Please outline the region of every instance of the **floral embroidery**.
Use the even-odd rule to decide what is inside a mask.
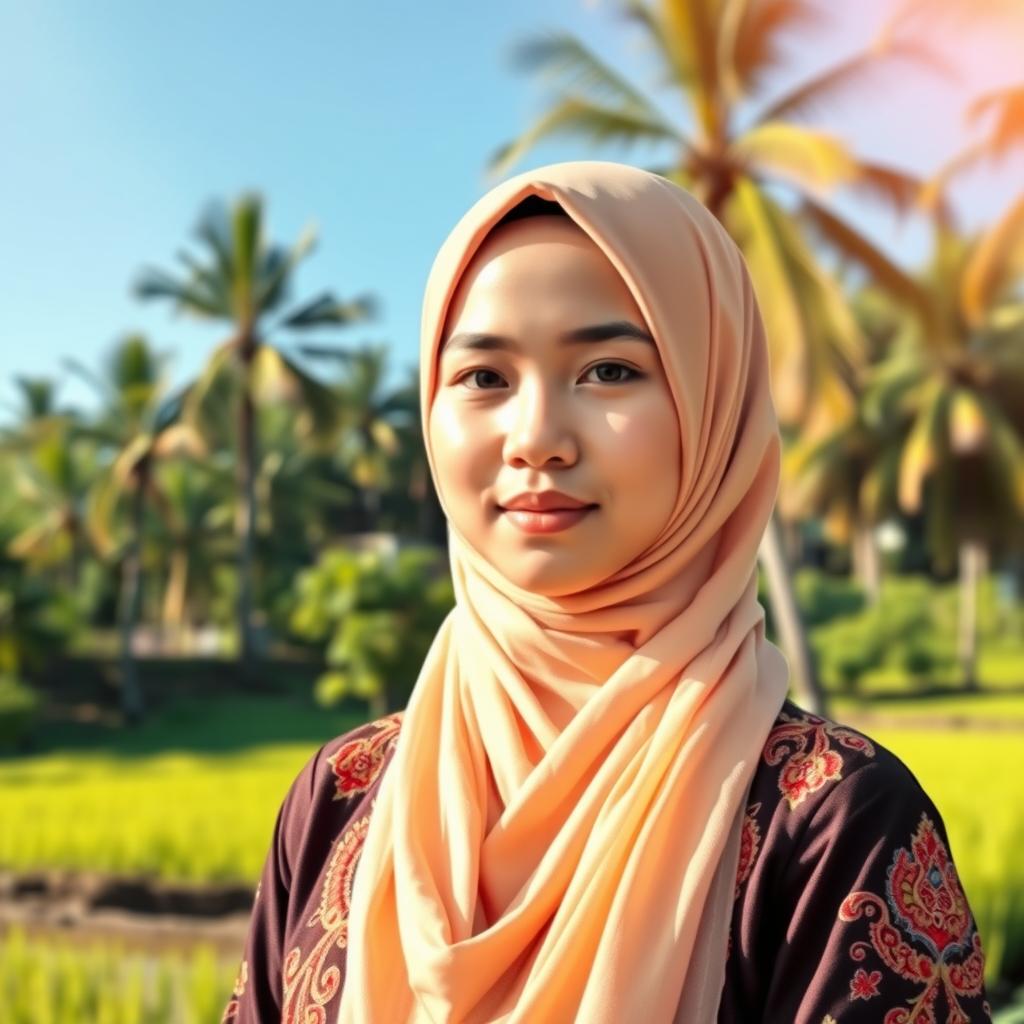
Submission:
[[[881,972],[876,970],[869,973],[859,967],[850,983],[851,999],[866,999],[879,995],[878,986],[882,976]]]
[[[853,731],[807,712],[792,716],[782,712],[779,716],[781,723],[774,727],[764,746],[763,756],[766,763],[772,766],[779,764],[785,756],[786,761],[779,776],[778,787],[792,811],[808,796],[829,782],[841,778],[844,761],[839,751],[828,742],[830,738],[845,748],[861,752],[870,757],[874,756],[874,747],[867,738]]]
[[[871,921],[869,928],[870,941],[856,941],[850,948],[850,958],[862,962],[873,948],[887,968],[903,978],[925,986],[910,1005],[889,1009],[884,1018],[884,1024],[935,1024],[934,1006],[940,991],[945,993],[949,1008],[947,1024],[971,1024],[960,1004],[960,997],[980,995],[983,985],[984,957],[963,890],[948,851],[929,816],[923,813],[909,846],[898,850],[887,873],[885,902],[875,893],[860,891],[850,894],[840,906],[839,919],[850,922],[863,916]],[[864,970],[858,970],[850,987],[856,998],[858,981]],[[876,971],[866,977],[870,980],[881,973]]]
[[[302,959],[302,943],[293,947],[285,958],[282,967],[283,1004],[281,1024],[326,1024],[325,1007],[341,988],[341,967],[331,961],[332,952],[347,947],[348,920],[354,873],[367,832],[375,803],[373,799],[366,814],[349,822],[336,839],[323,877],[319,905],[306,922],[306,928],[321,928],[323,933]],[[373,734],[360,736],[345,743],[327,760],[334,772],[335,800],[366,792],[378,777],[397,740],[404,712],[399,711],[368,724]]]
[[[761,832],[755,816],[760,811],[762,804],[758,802],[748,807],[746,813],[742,827],[741,842],[734,897],[738,898],[742,886],[749,876],[760,849]]]
[[[221,1024],[225,1024],[238,1013],[239,1006],[239,1001],[244,993],[246,984],[248,979],[248,967],[247,960],[243,958],[231,993],[232,997],[225,1009],[221,1020]]]
[[[371,735],[354,738],[345,743],[331,756],[327,758],[335,777],[335,787],[334,800],[345,799],[366,792],[379,773],[390,745],[397,737],[404,712],[398,711],[369,724],[376,731]]]
[[[283,997],[282,1024],[324,1024],[326,1017],[325,1007],[341,988],[341,970],[337,964],[328,964],[332,950],[346,948],[348,915],[355,867],[367,833],[373,806],[371,801],[370,812],[348,824],[336,841],[324,878],[319,906],[306,923],[307,927],[323,927],[323,934],[301,962],[302,946],[297,944],[287,955],[282,966]]]

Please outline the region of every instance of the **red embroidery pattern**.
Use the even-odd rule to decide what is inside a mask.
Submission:
[[[741,888],[751,873],[753,865],[760,850],[761,832],[755,816],[760,811],[762,804],[758,802],[748,807],[746,813],[742,827],[740,851],[738,864],[734,898],[738,898]]]
[[[855,732],[807,712],[794,717],[783,712],[778,717],[783,721],[773,729],[764,745],[763,758],[768,765],[774,766],[787,758],[779,776],[778,787],[792,811],[807,797],[829,782],[841,778],[844,761],[839,751],[829,743],[830,738],[843,747],[874,757],[875,751],[869,740]]]
[[[340,989],[341,973],[338,964],[328,964],[332,949],[344,949],[347,945],[347,926],[354,871],[369,825],[369,814],[349,823],[337,840],[324,878],[319,906],[307,922],[307,927],[323,927],[323,934],[301,962],[301,946],[294,947],[285,958],[282,969],[283,995],[282,1024],[326,1024],[326,1006]]]
[[[392,741],[397,738],[404,712],[400,710],[370,723],[375,732],[369,736],[362,736],[346,742],[331,756],[327,758],[335,777],[335,787],[334,800],[349,798],[366,791],[378,775],[386,753]]]
[[[335,841],[331,857],[324,873],[319,906],[306,923],[307,928],[322,928],[324,932],[303,959],[301,944],[294,947],[285,957],[282,968],[283,1002],[281,1024],[326,1024],[326,1006],[341,988],[341,970],[337,963],[330,963],[332,951],[347,947],[347,928],[354,872],[369,826],[375,800],[371,800],[368,813],[348,823]],[[367,791],[379,775],[397,740],[404,712],[399,711],[371,723],[372,735],[355,738],[342,745],[335,754],[327,758],[335,777],[334,799],[346,798]]]
[[[851,999],[867,999],[879,994],[878,985],[882,977],[881,971],[866,972],[863,968],[858,968],[850,983]]]
[[[850,957],[862,962],[873,947],[886,967],[903,978],[925,986],[910,1005],[889,1009],[884,1018],[884,1024],[936,1024],[934,1009],[940,991],[944,992],[949,1008],[946,1024],[971,1024],[960,1004],[959,998],[981,994],[985,959],[954,864],[932,821],[924,813],[908,848],[899,848],[888,871],[886,883],[886,902],[874,893],[860,891],[849,894],[840,907],[839,918],[849,923],[863,916],[869,920],[869,941],[857,941],[850,946]],[[881,973],[875,970],[869,975],[859,968],[850,986],[854,999],[877,995],[877,984],[867,985]]]

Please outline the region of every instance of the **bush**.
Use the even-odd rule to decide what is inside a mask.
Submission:
[[[336,548],[325,550],[316,566],[302,572],[296,580],[297,598],[290,626],[301,638],[322,643],[329,670],[316,681],[315,696],[322,705],[329,706],[350,695],[390,709],[406,705],[434,636],[454,603],[454,592],[443,554],[431,547],[408,547],[393,555]]]
[[[824,681],[848,693],[856,689],[864,677],[871,672],[886,670],[908,682],[951,675],[956,670],[955,631],[949,625],[945,602],[938,600],[941,588],[926,579],[913,577],[894,578],[885,581],[879,603],[812,629],[810,639]]]
[[[38,695],[32,688],[13,676],[5,674],[0,676],[0,750],[12,749],[24,744],[30,735],[38,714],[40,703]]]
[[[848,617],[861,611],[865,606],[865,596],[860,586],[851,578],[832,576],[817,570],[805,569],[795,573],[794,584],[798,604],[805,622],[810,627],[821,625],[841,617]]]

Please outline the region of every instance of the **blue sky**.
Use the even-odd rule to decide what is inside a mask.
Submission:
[[[166,304],[143,304],[130,296],[129,285],[144,263],[173,269],[206,201],[257,188],[267,199],[269,235],[289,244],[311,220],[317,225],[320,242],[296,277],[296,300],[330,288],[344,298],[373,291],[382,305],[379,320],[337,334],[347,344],[389,342],[394,376],[416,364],[421,294],[434,253],[461,213],[489,187],[482,170],[492,149],[522,131],[543,105],[545,90],[536,80],[510,68],[508,47],[527,34],[546,28],[570,30],[642,85],[649,85],[653,66],[607,0],[519,0],[515,5],[466,2],[345,4],[323,0],[146,3],[0,0],[0,283],[0,401],[11,402],[15,373],[63,378],[60,398],[89,407],[93,394],[61,370],[60,359],[70,354],[95,367],[117,338],[128,330],[143,330],[159,348],[174,350],[173,381],[179,384],[196,371],[225,328],[173,315]],[[960,111],[968,92],[1011,76],[1013,43],[1003,36],[958,86],[909,78],[905,69],[882,78],[864,103],[840,102],[817,122],[851,134],[863,153],[914,169],[925,168],[964,141]],[[792,41],[789,81],[855,49],[877,26],[884,0],[829,4],[831,24]],[[968,222],[979,223],[1007,205],[1018,165],[968,181],[957,195]],[[581,158],[619,159],[643,165],[658,152],[558,143],[536,148],[512,173],[555,160]],[[923,253],[925,235],[913,224],[900,232],[882,215],[858,213],[859,221],[907,262]]]

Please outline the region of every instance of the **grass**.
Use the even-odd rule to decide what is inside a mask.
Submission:
[[[60,867],[140,874],[168,879],[255,882],[269,843],[276,812],[291,781],[320,744],[362,722],[366,715],[348,710],[327,712],[308,702],[263,698],[223,698],[207,702],[189,701],[135,730],[114,731],[68,724],[61,735],[48,736],[49,749],[32,756],[0,759],[0,866],[18,869]]]

